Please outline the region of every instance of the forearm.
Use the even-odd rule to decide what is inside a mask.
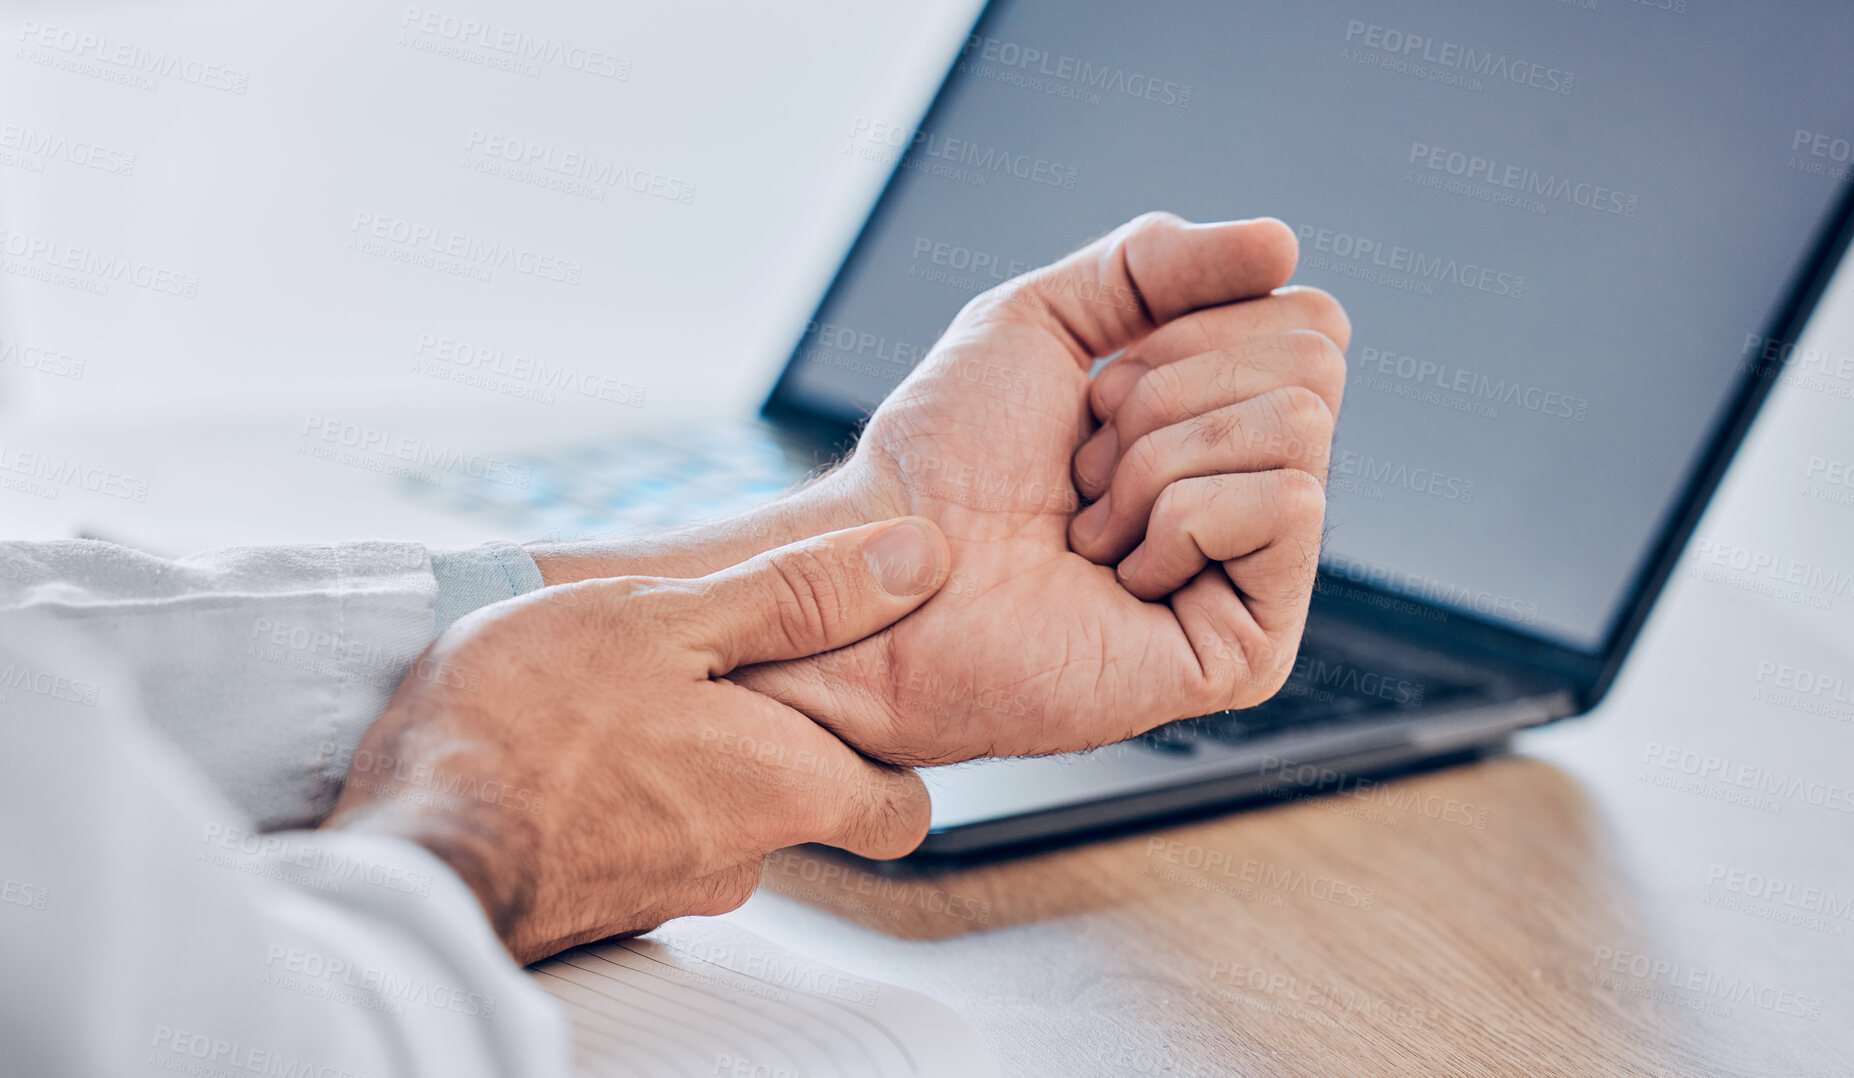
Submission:
[[[696,578],[736,565],[766,551],[807,538],[897,515],[901,511],[878,495],[879,485],[868,480],[870,469],[864,461],[853,459],[767,505],[738,516],[643,537],[561,543],[534,543],[524,548],[532,555],[547,586],[601,577],[646,576],[682,579]]]

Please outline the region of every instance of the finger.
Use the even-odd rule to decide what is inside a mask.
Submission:
[[[1154,368],[1195,356],[1300,329],[1311,329],[1329,338],[1342,353],[1349,347],[1352,326],[1341,304],[1329,294],[1317,288],[1290,285],[1261,298],[1195,312],[1164,325],[1132,346],[1099,373],[1090,389],[1090,404],[1098,421],[1107,422],[1146,368]]]
[[[1342,402],[1346,369],[1343,355],[1332,341],[1316,331],[1296,329],[1277,336],[1151,368],[1138,365],[1127,368],[1136,378],[1109,421],[1076,452],[1073,465],[1077,487],[1085,497],[1098,498],[1111,478],[1122,446],[1130,446],[1151,432],[1195,418],[1226,405],[1246,400],[1289,385],[1303,386],[1318,394],[1335,416]]]
[[[1121,565],[1121,579],[1134,594],[1157,595],[1172,591],[1169,604],[1196,656],[1204,678],[1196,705],[1204,710],[1252,706],[1272,696],[1291,671],[1312,594],[1324,517],[1324,490],[1308,472],[1285,468],[1280,471],[1186,481],[1165,512],[1169,519],[1151,529],[1147,542]]]
[[[1147,523],[1162,492],[1184,478],[1298,467],[1323,481],[1330,453],[1334,418],[1320,397],[1303,386],[1287,386],[1150,433],[1134,443],[1116,467],[1106,494],[1070,522],[1070,549],[1098,564],[1111,564],[1126,556],[1148,531]]]
[[[845,646],[887,627],[924,603],[944,583],[952,556],[937,526],[924,518],[908,517],[839,531],[769,551],[700,581],[695,647],[710,658],[710,676],[718,676],[745,664],[799,658]]]
[[[926,786],[913,770],[871,761],[802,714],[769,697],[734,684],[716,686],[728,693],[726,709],[741,718],[740,729],[779,731],[754,745],[735,744],[731,754],[751,759],[756,768],[746,780],[754,785],[751,803],[763,809],[754,814],[759,846],[765,851],[813,841],[835,846],[865,857],[887,859],[910,853],[926,834],[931,812]],[[725,756],[731,751],[724,741],[714,747]]]
[[[1289,279],[1298,256],[1297,240],[1286,224],[1270,218],[1195,225],[1169,213],[1146,213],[1052,265],[1025,275],[998,291],[999,302],[1028,302],[1069,345],[1078,363],[1085,368],[1094,358],[1116,352],[1168,322],[1196,310],[1266,294]]]
[[[1176,591],[1210,564],[1234,561],[1264,548],[1284,530],[1292,532],[1306,514],[1315,521],[1315,538],[1319,521],[1323,520],[1323,496],[1311,505],[1300,505],[1306,473],[1291,469],[1188,478],[1168,486],[1154,506],[1144,540],[1116,568],[1118,579],[1133,595],[1151,602]]]

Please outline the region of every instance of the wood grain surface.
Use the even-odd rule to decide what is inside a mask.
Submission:
[[[820,849],[783,850],[766,864],[760,894],[733,917],[774,941],[864,976],[897,982],[949,1003],[985,1034],[1008,1075],[1854,1075],[1854,770],[1848,764],[1853,704],[1772,692],[1782,664],[1854,673],[1854,648],[1809,620],[1696,577],[1677,584],[1621,684],[1597,714],[1526,735],[1515,754],[1332,796],[1258,808],[989,863],[946,868],[884,868]]]

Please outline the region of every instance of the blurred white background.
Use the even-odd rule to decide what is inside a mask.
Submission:
[[[0,255],[0,336],[16,354],[0,366],[0,441],[6,449],[146,482],[144,502],[43,481],[0,491],[0,518],[9,537],[52,538],[87,530],[170,554],[212,545],[380,535],[447,544],[486,539],[484,524],[403,501],[384,477],[298,454],[310,415],[485,456],[675,425],[693,416],[744,413],[757,406],[885,178],[879,166],[842,155],[855,117],[917,118],[976,13],[972,0],[906,5],[835,0],[788,6],[714,0],[674,4],[480,3],[461,4],[0,4]],[[549,404],[496,391],[526,384],[504,376],[488,389],[433,377],[416,368],[424,339],[449,339],[606,378],[607,399],[556,392]],[[553,260],[537,273],[495,268],[486,284],[348,248],[373,226],[430,228],[427,245],[493,246]],[[544,147],[556,177],[589,160],[602,200],[482,172],[491,138],[504,155]],[[83,364],[78,379],[30,367],[16,357],[66,356]],[[577,286],[543,279],[565,265],[580,266]],[[161,293],[195,279],[196,299]]]
[[[494,524],[407,498],[387,476],[303,454],[310,423],[369,428],[399,440],[493,458],[749,412],[762,397],[882,183],[882,166],[843,154],[858,118],[908,125],[920,114],[979,6],[974,0],[903,4],[826,0],[799,6],[706,0],[679,4],[479,3],[445,7],[344,2],[296,8],[234,4],[5,3],[0,25],[0,533],[28,539],[93,533],[170,554],[216,545],[378,536],[455,546],[492,537]],[[1822,482],[1814,462],[1854,461],[1854,377],[1843,373],[1780,387],[1701,535],[1840,573],[1854,565],[1854,487]],[[438,339],[554,364],[617,387],[616,400],[556,392],[549,403],[510,395],[532,382],[502,375],[475,386],[431,375],[461,371],[429,350]],[[641,188],[583,178],[603,198],[521,182],[485,148],[545,154],[557,181],[586,161]],[[1845,273],[1803,345],[1836,357],[1854,356],[1854,307]],[[547,260],[492,268],[485,283],[398,260],[449,247]],[[1826,610],[1774,607],[1839,635],[1848,632],[1844,596]],[[32,461],[114,479],[103,489],[30,477]],[[392,239],[411,228],[431,233],[422,246]],[[565,266],[578,284],[544,279]]]

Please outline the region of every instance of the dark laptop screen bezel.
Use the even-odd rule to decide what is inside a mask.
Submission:
[[[1610,686],[1732,459],[1778,377],[1782,363],[1746,363],[1730,399],[1689,466],[1687,478],[1625,590],[1619,614],[1599,649],[1588,652],[1465,612],[1320,571],[1314,601],[1316,610],[1373,624],[1438,646],[1473,651],[1539,672],[1574,689],[1580,711],[1596,705]],[[1763,340],[1795,344],[1845,252],[1854,226],[1854,184],[1850,184],[1807,245],[1782,299],[1768,321]],[[849,449],[861,426],[809,406],[792,390],[805,339],[802,331],[760,412],[769,420],[800,431],[817,443]],[[893,192],[903,156],[898,159],[806,324],[814,322],[831,303],[876,213]],[[958,75],[957,53],[925,112],[914,126],[916,130],[933,120]],[[1004,5],[988,1],[967,36],[980,34]]]

